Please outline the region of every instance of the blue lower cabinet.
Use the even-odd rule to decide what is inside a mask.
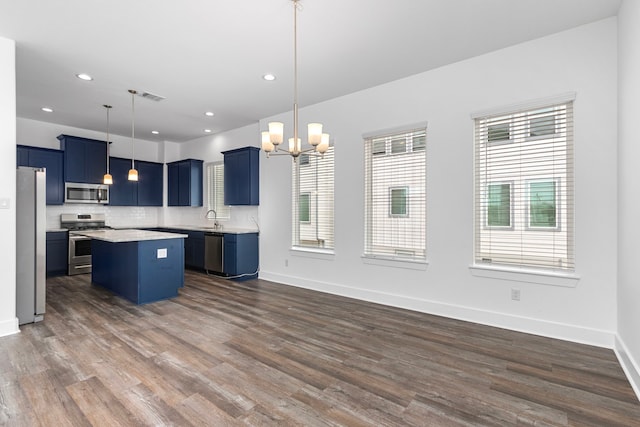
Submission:
[[[48,277],[66,275],[68,268],[68,235],[66,231],[58,231],[54,232],[46,232],[46,276]]]
[[[179,233],[186,234],[189,236],[185,241],[185,266],[186,266],[198,269],[204,269],[204,255],[205,241],[204,232],[194,231],[185,231],[183,230]]]
[[[183,239],[150,240],[144,241],[115,243],[92,239],[92,282],[103,287],[136,304],[145,304],[178,296],[178,289],[184,286],[184,252]]]
[[[252,233],[236,234],[224,233],[224,268],[225,274],[236,280],[246,280],[258,277],[259,253],[259,242],[258,233]]]

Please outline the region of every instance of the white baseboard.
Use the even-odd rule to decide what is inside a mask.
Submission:
[[[435,315],[507,329],[520,332],[613,349],[615,342],[615,332],[525,317],[468,307],[380,292],[330,283],[310,280],[291,276],[272,273],[262,270],[259,278],[292,286],[324,292],[371,302]]]
[[[5,321],[1,321],[0,324],[0,337],[15,334],[20,332],[19,327],[19,323],[17,318],[13,318],[15,319],[10,319]]]
[[[614,350],[623,369],[638,399],[640,400],[640,365],[635,361],[624,342],[619,336],[616,336]]]

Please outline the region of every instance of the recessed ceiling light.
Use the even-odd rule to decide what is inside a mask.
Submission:
[[[265,74],[264,76],[263,74],[263,79],[267,81],[272,81],[276,79],[276,76],[272,74]]]
[[[207,133],[211,133],[212,132],[211,129],[204,129],[204,132]]]
[[[159,133],[160,132],[156,130],[152,130],[151,133],[155,135],[158,135]]]
[[[42,107],[41,110],[45,112],[50,113],[54,111],[52,108],[48,107]]]
[[[85,73],[79,73],[81,74],[76,74],[76,77],[82,80],[88,81],[92,81],[93,79],[94,78]]]
[[[214,113],[210,111],[208,111],[204,113],[206,116],[210,117],[214,116]]]

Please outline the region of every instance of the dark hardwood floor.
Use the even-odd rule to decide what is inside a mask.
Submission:
[[[640,405],[611,350],[581,345],[392,308],[258,280],[236,283],[188,271],[179,298],[137,307],[89,283],[90,275],[48,279],[48,307],[44,322],[23,326],[21,334],[0,338],[0,424],[12,426],[128,426],[151,425],[199,426],[270,425],[331,426],[553,426],[576,425],[605,426],[640,426]]]

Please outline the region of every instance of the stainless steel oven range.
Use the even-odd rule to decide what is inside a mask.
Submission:
[[[91,272],[92,259],[91,256],[91,238],[78,234],[79,231],[86,230],[96,230],[107,229],[111,228],[105,225],[105,214],[61,214],[61,227],[69,230],[68,259],[68,275],[82,274]]]

